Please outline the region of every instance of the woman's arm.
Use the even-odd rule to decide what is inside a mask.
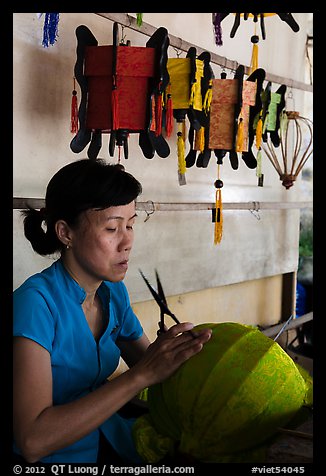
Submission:
[[[18,337],[14,339],[14,362],[13,366],[14,376],[13,402],[14,420],[14,434],[16,443],[22,452],[24,458],[29,462],[35,462],[47,455],[71,444],[94,430],[139,392],[143,387],[141,375],[128,373],[128,375],[122,375],[88,395],[77,400],[63,405],[53,406],[52,397],[52,378],[50,358],[48,351],[38,344],[29,339]]]
[[[127,341],[120,341],[122,340],[116,342],[121,352],[121,356],[125,363],[130,367],[134,366],[140,359],[143,356],[150,344],[150,342],[146,334],[144,332],[141,337],[135,340]]]
[[[13,365],[14,375],[13,407],[14,413],[14,434],[16,443],[21,450],[24,458],[29,462],[35,462],[47,455],[75,442],[97,428],[108,418],[146,387],[163,380],[173,373],[183,362],[196,353],[200,351],[203,345],[210,337],[210,331],[204,331],[195,340],[185,332],[193,325],[185,323],[173,326],[148,346],[146,351],[137,363],[130,369],[89,394],[75,401],[61,405],[53,406],[52,397],[52,378],[50,358],[48,351],[32,340],[21,337],[14,338],[14,361]],[[138,344],[140,348],[148,345],[144,337]],[[136,355],[133,349],[132,355]]]

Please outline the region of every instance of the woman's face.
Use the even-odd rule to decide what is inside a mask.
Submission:
[[[69,256],[69,265],[74,267],[74,272],[82,281],[87,280],[101,281],[106,280],[114,282],[120,281],[124,278],[128,268],[128,261],[134,238],[134,234],[133,227],[136,215],[135,210],[135,203],[134,201],[126,205],[109,207],[103,210],[88,210],[81,215],[78,227],[71,229],[71,247],[67,253]]]

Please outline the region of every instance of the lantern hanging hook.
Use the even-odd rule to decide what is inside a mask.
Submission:
[[[259,221],[261,218],[259,213],[260,209],[260,205],[259,202],[253,201],[253,207],[251,208],[249,208],[250,213]]]
[[[223,64],[221,65],[222,69],[221,73],[225,73],[226,72],[227,58],[225,57],[223,57]]]
[[[131,26],[133,18],[134,17],[131,17],[127,12],[126,17],[128,18],[129,24],[125,26],[127,27],[127,28]]]
[[[178,58],[179,58],[182,52],[180,49],[174,46],[173,47],[174,51],[175,50],[177,57]]]
[[[287,105],[286,108],[287,110],[291,110],[295,111],[295,101],[293,93],[293,88],[292,90],[293,84],[293,80],[291,80],[291,82],[287,95],[286,101]],[[292,103],[292,107],[288,107],[288,103],[289,99]]]
[[[146,215],[145,220],[144,218],[144,223],[148,221],[151,215],[153,215],[155,211],[155,205],[153,201],[152,200],[148,200],[147,203],[153,208],[149,211],[145,209]]]
[[[120,44],[124,44],[125,43],[124,39],[125,41],[125,36],[126,36],[124,32],[124,30],[125,26],[121,24],[121,39]]]

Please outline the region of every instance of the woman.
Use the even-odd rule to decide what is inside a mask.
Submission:
[[[14,421],[14,452],[28,462],[97,462],[99,457],[99,438],[107,440],[124,461],[139,464],[141,460],[134,447],[132,436],[133,419],[124,418],[117,412],[145,388],[169,377],[182,363],[201,350],[204,343],[210,339],[211,331],[207,329],[193,338],[188,332],[194,325],[190,323],[176,324],[162,334],[151,345],[131,307],[127,291],[123,283],[134,238],[135,201],[142,189],[140,183],[120,166],[108,164],[101,160],[82,159],[66,165],[53,176],[47,187],[44,210],[25,210],[24,229],[25,235],[36,252],[44,256],[59,252],[59,257],[51,266],[27,279],[14,293],[14,388],[13,399]],[[108,381],[117,366],[121,355],[129,368],[126,372]]]

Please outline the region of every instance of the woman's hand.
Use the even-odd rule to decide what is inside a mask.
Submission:
[[[195,326],[189,322],[174,325],[165,332],[161,333],[154,342],[150,344],[144,355],[133,368],[138,371],[147,382],[144,386],[148,386],[162,381],[171,375],[188,359],[200,351],[205,343],[211,338],[211,329],[205,329],[195,334],[195,338],[188,332]]]

